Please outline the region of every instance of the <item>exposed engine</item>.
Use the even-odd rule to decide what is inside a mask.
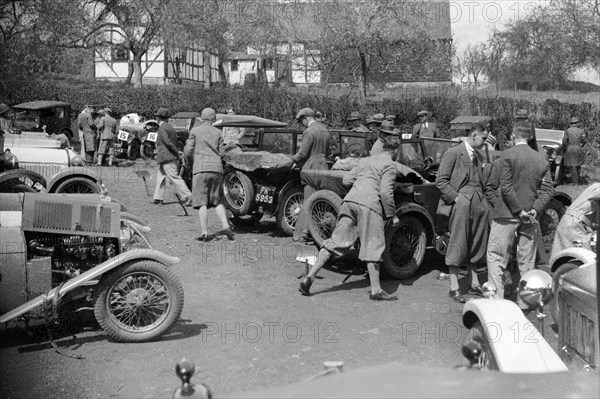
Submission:
[[[88,270],[110,258],[116,256],[119,250],[118,239],[109,237],[87,236],[69,235],[43,234],[29,233],[26,238],[28,249],[28,256],[51,256],[52,264],[53,281],[58,282],[72,278]]]

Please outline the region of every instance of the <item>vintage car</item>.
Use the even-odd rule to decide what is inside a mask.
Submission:
[[[170,117],[169,121],[170,125],[174,128],[177,134],[178,147],[183,150],[187,139],[192,128],[198,123],[199,123],[200,113],[196,112],[178,112]]]
[[[268,119],[244,115],[226,115],[218,114],[214,127],[241,127],[255,129],[250,148],[243,151],[239,148],[226,152],[223,158],[225,166],[224,179],[225,205],[232,214],[234,224],[255,224],[265,215],[275,215],[278,227],[285,235],[292,235],[303,201],[303,192],[300,181],[300,172],[298,168],[292,168],[293,163],[290,158],[297,150],[302,132],[297,130],[285,129],[286,124]]]
[[[539,152],[543,151],[545,152],[550,163],[552,176],[555,185],[561,184],[564,180],[565,171],[563,163],[563,155],[562,144],[564,136],[564,131],[547,129],[540,129],[536,128],[535,133]]]
[[[24,320],[28,325],[66,320],[82,307],[93,307],[95,317],[102,329],[113,339],[123,342],[140,342],[154,340],[164,334],[177,322],[183,307],[183,291],[180,281],[167,267],[178,263],[179,259],[153,250],[145,234],[151,229],[138,218],[122,211],[122,205],[96,195],[69,195],[21,193],[17,194],[1,194],[0,195],[0,233],[2,237],[0,273],[0,323]]]
[[[6,134],[1,140],[3,145],[1,149],[3,153],[13,155],[18,165],[19,170],[27,170],[42,176],[48,183],[44,186],[47,193],[106,193],[106,189],[103,184],[101,178],[93,169],[83,166],[83,161],[80,155],[74,152],[71,148],[61,149],[59,139],[52,137],[34,137],[30,134]],[[24,191],[40,191],[43,187],[36,186],[35,175],[27,176],[27,181],[22,180]]]
[[[156,147],[157,131],[159,126],[157,121],[153,120],[142,121],[140,115],[134,114],[127,114],[121,118],[119,125],[119,129],[116,141],[114,147],[117,156],[125,156],[131,160],[135,160],[141,156],[146,159],[152,159],[156,154]]]
[[[71,106],[69,103],[57,101],[32,101],[13,106],[14,112],[13,129],[14,133],[29,132],[45,132],[49,134],[65,134],[71,141],[74,137],[71,127]]]

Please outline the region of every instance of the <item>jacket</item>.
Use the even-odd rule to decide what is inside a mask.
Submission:
[[[344,185],[352,185],[351,189],[345,197],[343,202],[353,202],[364,206],[374,211],[386,219],[393,217],[395,213],[394,191],[396,176],[396,166],[389,153],[385,152],[381,154],[372,156],[361,159],[355,168],[343,177],[343,181]]]
[[[427,122],[427,127],[425,127],[420,123],[414,125],[413,130],[413,138],[418,138],[429,137],[436,138],[440,135],[437,126],[432,122]]]
[[[521,210],[528,212],[533,208],[539,216],[553,196],[554,190],[550,173],[550,166],[544,155],[532,149],[527,144],[518,144],[511,148],[503,151],[499,160],[500,172],[500,194],[495,199],[492,214],[492,219],[517,217]]]
[[[221,139],[221,131],[215,127],[209,122],[204,121],[199,126],[195,126],[191,131],[184,150],[185,156],[188,158],[193,155],[193,174],[204,172],[210,172],[223,173],[223,168],[221,156],[219,151]]]
[[[299,164],[303,163],[302,170],[324,170],[328,169],[327,158],[330,154],[330,135],[326,128],[317,122],[313,122],[304,130],[302,142],[299,150],[292,158],[293,162]]]
[[[118,123],[115,119],[108,115],[104,115],[100,120],[98,126],[98,130],[100,133],[100,139],[105,140],[113,140],[117,133],[117,127]]]
[[[156,146],[157,150],[156,161],[160,164],[171,162],[179,159],[179,151],[176,145],[177,141],[177,137],[175,129],[167,122],[162,122],[157,131],[157,135]]]

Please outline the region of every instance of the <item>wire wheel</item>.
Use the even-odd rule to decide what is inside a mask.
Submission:
[[[125,342],[140,342],[154,339],[163,334],[175,323],[181,313],[183,305],[183,292],[180,282],[164,265],[151,261],[141,261],[124,266],[110,273],[103,278],[98,289],[94,308],[94,312],[100,325],[109,335],[117,340]]]
[[[254,204],[254,191],[252,183],[249,177],[245,174],[238,171],[226,173],[223,181],[223,185],[226,202],[231,212],[236,216],[242,216],[247,214],[251,211]]]
[[[342,203],[341,197],[332,191],[326,190],[319,190],[310,196],[306,201],[305,205],[309,215],[309,231],[317,246],[321,247],[326,239],[330,238],[335,228]]]
[[[421,264],[424,258],[426,247],[426,233],[422,223],[416,217],[404,215],[400,219],[400,224],[396,227],[391,227],[390,231],[386,230],[386,250],[383,255],[383,269],[387,275],[397,279],[409,278],[414,274]]]
[[[546,252],[550,252],[552,248],[554,237],[560,221],[566,212],[566,206],[556,199],[552,199],[544,210],[540,218],[540,227]]]
[[[77,194],[90,194],[99,193],[101,189],[98,184],[94,181],[90,179],[81,177],[74,177],[61,182],[59,186],[55,190],[56,193]]]
[[[281,204],[279,204],[277,219],[279,227],[285,235],[292,236],[304,202],[304,197],[303,190],[299,187],[294,187],[287,190],[287,191],[283,196]]]

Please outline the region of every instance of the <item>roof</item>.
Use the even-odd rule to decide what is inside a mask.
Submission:
[[[450,122],[451,126],[451,130],[463,130],[470,129],[473,124],[478,122],[482,123],[487,126],[493,118],[489,116],[459,116]]]
[[[71,104],[66,102],[54,101],[47,101],[42,100],[38,101],[34,101],[22,103],[14,106],[13,108],[26,109],[35,110],[51,108],[63,106],[71,106]]]
[[[247,115],[238,115],[216,114],[216,121],[212,126],[221,127],[225,126],[236,127],[284,127],[288,125],[285,123],[272,120],[255,116]]]
[[[169,118],[174,119],[183,119],[194,118],[198,118],[202,115],[200,113],[196,112],[178,112],[176,113]]]

